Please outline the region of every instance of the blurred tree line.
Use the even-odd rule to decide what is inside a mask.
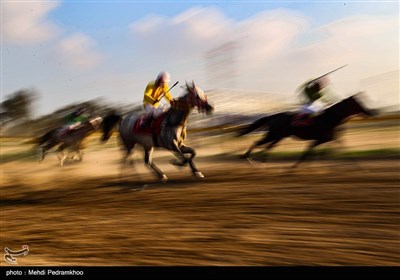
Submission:
[[[65,116],[77,108],[82,107],[86,108],[86,114],[88,117],[101,116],[103,117],[112,111],[115,111],[121,114],[126,114],[132,112],[138,112],[142,110],[142,105],[127,104],[123,105],[115,105],[107,104],[103,99],[98,99],[77,103],[70,104],[51,113],[37,118],[33,118],[34,103],[39,97],[39,93],[33,89],[22,89],[8,95],[4,99],[2,98],[0,106],[0,134],[7,136],[31,136],[44,133],[63,124]]]

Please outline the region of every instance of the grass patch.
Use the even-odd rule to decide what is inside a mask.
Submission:
[[[386,148],[388,149],[383,149],[363,150],[357,150],[345,152],[340,154],[342,157],[347,158],[355,157],[359,158],[368,157],[375,157],[373,158],[382,157],[388,157],[399,158],[400,156],[400,149],[390,148]]]
[[[35,150],[33,149],[28,149],[30,150],[26,150],[15,152],[14,152],[3,154],[0,155],[0,163],[5,163],[13,161],[31,161],[38,160],[37,154]]]
[[[363,150],[358,150],[348,151],[342,152],[334,149],[327,148],[323,149],[317,149],[311,152],[308,158],[329,159],[365,159],[369,158],[374,159],[393,159],[400,158],[400,149],[394,148],[379,149]],[[303,151],[286,151],[274,152],[272,151],[268,153],[264,151],[260,151],[252,153],[251,157],[255,159],[262,159],[289,160],[297,160],[303,153]],[[212,155],[207,158],[238,158],[238,154],[220,153],[221,154]]]

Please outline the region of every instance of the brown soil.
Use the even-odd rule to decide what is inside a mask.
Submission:
[[[309,265],[364,265],[383,266],[400,264],[400,239],[399,160],[384,160],[346,161],[342,160],[308,161],[290,173],[288,168],[293,162],[271,162],[251,164],[246,161],[217,157],[212,160],[199,150],[198,166],[205,176],[203,180],[196,180],[187,168],[178,169],[167,162],[174,157],[157,150],[155,161],[168,175],[169,181],[164,184],[156,182],[155,177],[143,166],[141,151],[135,156],[136,170],[131,166],[121,167],[118,161],[121,155],[117,147],[105,149],[88,149],[82,162],[69,162],[63,167],[58,166],[57,158],[50,154],[43,163],[28,161],[14,161],[1,164],[1,248],[21,249],[22,245],[29,245],[29,255],[17,257],[19,265],[94,265],[117,266],[158,265],[254,265],[258,266]],[[1,257],[1,265],[8,265]]]

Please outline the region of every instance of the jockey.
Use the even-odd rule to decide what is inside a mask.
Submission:
[[[337,98],[333,98],[329,89],[329,81],[326,77],[322,77],[317,79],[307,81],[302,85],[300,87],[302,97],[305,101],[301,110],[303,112],[312,116],[318,114],[327,107],[335,103]]]
[[[65,133],[67,133],[73,130],[75,130],[82,126],[84,123],[88,122],[88,118],[84,115],[85,110],[86,112],[85,108],[81,107],[80,107],[67,115],[65,118],[65,126],[64,126],[66,130]]]
[[[155,80],[148,83],[144,92],[143,104],[145,111],[148,115],[148,119],[143,125],[143,127],[147,127],[151,126],[153,119],[159,116],[165,110],[161,107],[159,107],[161,99],[164,97],[170,104],[173,102],[173,98],[169,92],[169,88],[170,76],[168,72],[160,72]]]

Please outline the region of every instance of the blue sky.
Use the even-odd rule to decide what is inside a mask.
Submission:
[[[234,88],[263,92],[284,98],[296,98],[296,88],[304,81],[345,64],[349,65],[331,76],[333,90],[343,96],[365,89],[377,105],[386,106],[399,103],[398,73],[399,67],[399,1],[12,1],[2,0],[1,5],[2,52],[1,57],[1,88],[2,100],[9,94],[22,88],[35,88],[40,94],[35,110],[38,115],[51,112],[71,103],[100,98],[119,104],[140,103],[145,85],[161,71],[169,71],[173,81],[195,80],[203,89]],[[231,44],[232,48],[215,56],[213,60],[206,59],[206,53],[227,43]],[[225,65],[221,61],[230,55],[233,62]],[[172,92],[175,96],[180,94],[178,87]]]

